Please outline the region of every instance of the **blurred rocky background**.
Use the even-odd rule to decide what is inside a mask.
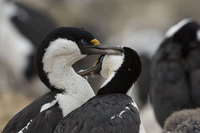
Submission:
[[[192,18],[200,22],[200,1],[196,0],[176,0],[170,1],[152,0],[146,1],[148,0],[41,0],[13,0],[14,2],[23,3],[37,10],[41,10],[42,12],[46,13],[54,19],[58,26],[65,26],[82,27],[93,33],[103,44],[110,45],[123,45],[132,47],[138,51],[140,55],[147,55],[150,59],[158,47],[164,36],[166,30],[180,20],[186,18]],[[37,85],[32,86],[26,85],[27,89],[30,87],[34,88],[35,87],[39,88],[37,95],[25,94],[15,89],[15,83],[16,79],[13,79],[9,69],[8,70],[2,62],[0,66],[0,132],[7,122],[19,111],[37,97],[49,90],[38,81],[34,81]],[[151,105],[147,105],[141,109],[142,120],[147,133],[155,133],[160,131],[159,126],[157,125],[150,106]],[[98,88],[98,78],[94,77],[92,84],[93,88]],[[148,89],[148,82],[142,85]],[[142,107],[142,103],[138,100],[139,107]],[[148,69],[144,74],[148,74]]]

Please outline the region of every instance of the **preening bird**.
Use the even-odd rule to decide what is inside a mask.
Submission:
[[[164,130],[163,133],[200,133],[200,109],[198,108],[196,109],[186,109],[179,111],[177,111],[173,113],[169,116],[165,122],[164,126]]]
[[[154,56],[152,60],[151,73],[151,89],[150,94],[151,100],[157,120],[162,127],[163,127],[165,121],[170,114],[175,111],[183,109],[195,108],[200,106],[200,46],[200,28],[199,24],[191,19],[184,19],[174,26],[170,28],[166,34],[166,37],[160,46],[160,47]]]
[[[100,44],[98,40],[90,33],[82,29],[65,27],[60,27],[50,32],[41,42],[38,46],[35,58],[35,67],[37,71],[38,75],[41,80],[51,91],[37,99],[30,104],[12,118],[8,123],[4,129],[2,133],[12,133],[17,132],[22,133],[26,132],[31,133],[49,133],[53,132],[56,126],[61,119],[69,113],[84,103],[90,98],[94,96],[94,92],[88,83],[86,79],[77,74],[72,67],[75,62],[91,54],[121,54],[121,48],[107,47],[96,46]]]
[[[115,132],[126,133],[143,133],[145,132],[141,123],[138,109],[136,104],[132,98],[126,95],[127,92],[131,87],[137,80],[140,75],[141,71],[141,62],[139,57],[137,53],[133,50],[124,46],[124,53],[120,56],[115,56],[109,55],[104,57],[100,57],[98,67],[96,68],[100,73],[106,80],[101,87],[96,96],[93,97],[80,107],[76,109],[69,114],[60,121],[54,132],[55,133],[95,133],[99,132],[104,133],[111,133]]]
[[[48,15],[43,12],[26,5],[6,0],[0,0],[0,13],[1,11],[0,18],[0,59],[11,71],[15,78],[19,81],[25,80],[29,80],[35,77],[36,73],[34,69],[34,58],[35,48],[38,43],[39,45],[39,41],[51,30],[56,27],[56,25],[52,18],[51,19]]]

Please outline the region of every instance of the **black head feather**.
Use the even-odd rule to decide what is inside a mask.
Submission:
[[[127,92],[133,84],[134,83],[136,82],[141,73],[142,67],[141,62],[139,56],[136,51],[127,47],[124,47],[124,60],[121,66],[117,71],[115,75],[111,80],[109,83],[108,83],[98,91],[97,95],[107,94],[114,93],[121,93],[126,94]]]

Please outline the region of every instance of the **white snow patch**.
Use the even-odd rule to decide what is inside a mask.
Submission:
[[[162,132],[162,128],[161,128],[156,120],[154,112],[151,103],[150,105],[150,101],[140,112],[140,116],[141,120],[142,123],[145,128],[146,131],[148,131],[148,133],[160,133]],[[153,124],[153,129],[152,127]]]

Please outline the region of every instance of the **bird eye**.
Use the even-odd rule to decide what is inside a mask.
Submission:
[[[87,43],[88,42],[84,39],[81,39],[80,42],[81,44],[86,45]]]

